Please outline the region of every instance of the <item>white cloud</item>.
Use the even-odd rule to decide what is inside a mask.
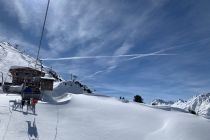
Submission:
[[[20,0],[22,1],[17,0],[13,1],[14,0],[6,0],[8,1],[4,1],[4,5],[8,12],[10,16],[12,16],[18,18],[20,24],[23,29],[32,29],[30,28],[40,29],[40,30],[36,30],[38,31],[34,33],[40,33],[41,29],[39,28],[41,27],[44,16],[46,4],[47,0]]]

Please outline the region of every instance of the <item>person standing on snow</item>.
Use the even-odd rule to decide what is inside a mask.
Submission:
[[[35,107],[38,102],[38,100],[36,99],[32,99],[31,103],[33,111],[34,115],[35,113]]]

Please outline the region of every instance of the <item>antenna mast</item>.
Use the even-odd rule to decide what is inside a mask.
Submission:
[[[40,50],[43,37],[45,27],[46,21],[47,16],[50,2],[50,0],[48,0],[47,6],[45,14],[44,21],[42,29],[41,36],[39,43],[37,55],[35,67],[36,68],[38,62]]]

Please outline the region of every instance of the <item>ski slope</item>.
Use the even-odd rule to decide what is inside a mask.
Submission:
[[[102,97],[80,94],[72,94],[70,101],[59,105],[41,102],[37,104],[36,111],[37,115],[34,115],[16,111],[10,112],[8,106],[8,100],[20,98],[16,95],[10,95],[0,94],[0,139],[5,140],[27,140],[31,139],[48,140],[126,140],[136,140],[134,139],[143,140],[209,140],[210,136],[209,129],[210,131],[210,120],[190,114],[177,111],[167,111],[150,107],[145,105],[131,102],[129,103],[124,103],[114,98],[106,97]],[[63,96],[63,100],[68,97],[70,96]]]
[[[13,46],[6,42],[2,42],[1,44],[0,42],[0,72],[4,73],[3,74],[4,80],[7,82],[11,82],[11,77],[8,77],[8,72],[10,67],[13,66],[19,66],[34,67],[36,59],[27,55],[13,47]],[[1,80],[0,82],[2,82]]]

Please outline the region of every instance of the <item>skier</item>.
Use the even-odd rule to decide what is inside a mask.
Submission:
[[[30,86],[26,87],[23,91],[25,93],[31,94],[32,92],[32,90]]]
[[[38,102],[38,100],[36,99],[32,99],[31,103],[33,112],[35,115],[35,107]]]
[[[27,100],[26,105],[27,103],[27,111],[28,113],[28,109],[30,106],[31,105],[30,100]]]
[[[25,100],[21,100],[21,106],[23,112],[23,108],[25,104]]]

